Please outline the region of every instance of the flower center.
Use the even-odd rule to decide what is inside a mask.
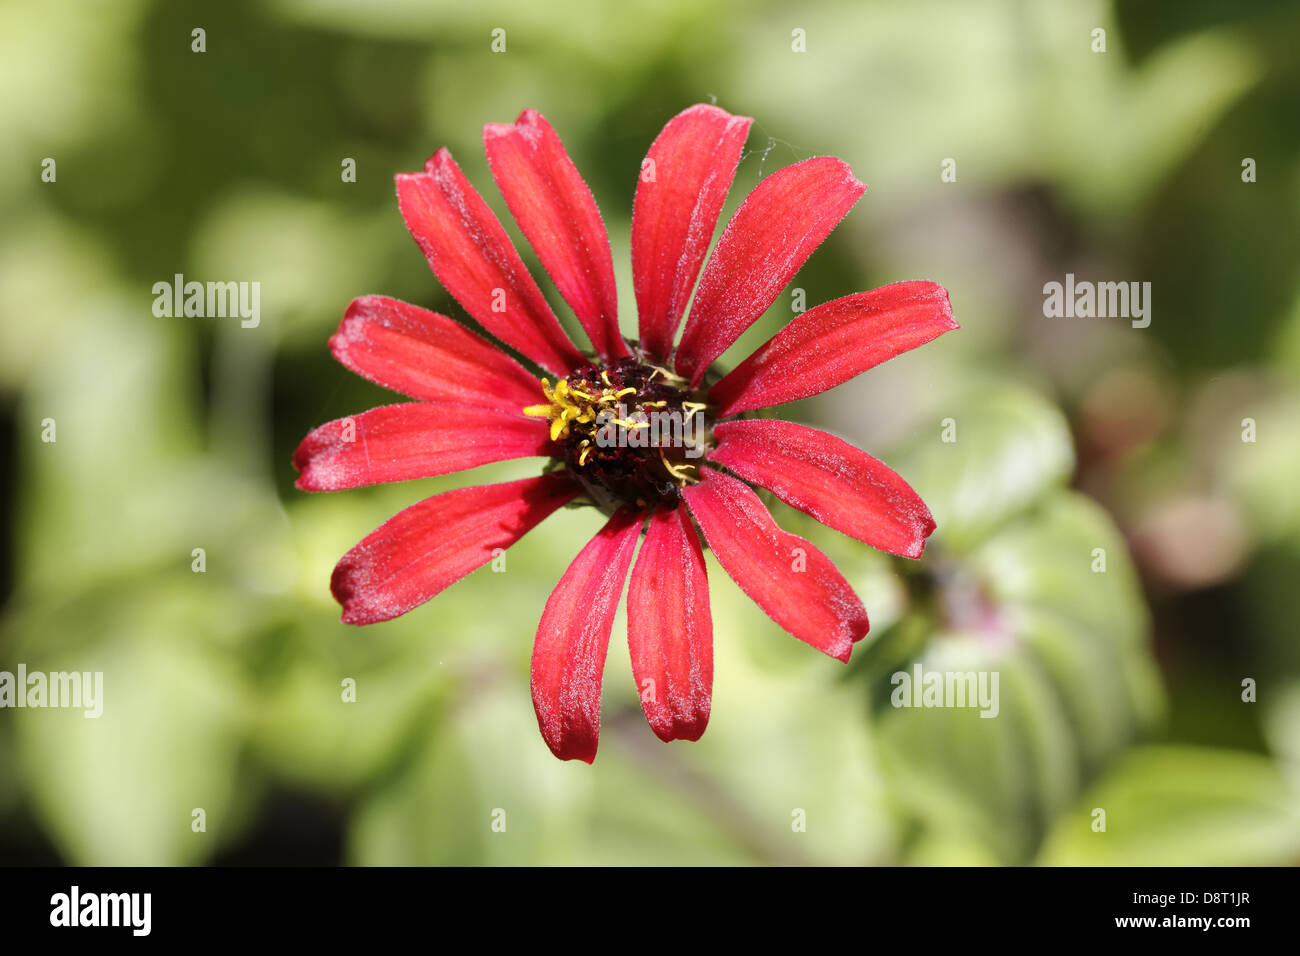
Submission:
[[[611,513],[624,504],[640,508],[677,502],[681,488],[699,481],[699,462],[712,444],[711,425],[702,391],[690,391],[686,381],[665,368],[627,357],[609,365],[588,364],[553,385],[544,377],[540,384],[548,402],[523,408],[524,414],[549,420],[551,439],[563,445],[563,462],[601,509]]]

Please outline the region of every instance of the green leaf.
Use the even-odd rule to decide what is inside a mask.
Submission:
[[[891,464],[921,494],[939,525],[932,542],[952,551],[968,551],[1011,517],[1030,506],[1050,489],[1063,483],[1073,470],[1074,458],[1068,426],[1060,411],[1033,392],[1016,386],[1003,385],[977,390],[950,414],[949,442],[939,432],[891,459]]]
[[[1048,672],[1065,703],[1081,747],[1085,772],[1092,772],[1105,759],[1130,741],[1135,729],[1151,725],[1164,711],[1160,679],[1147,642],[1148,619],[1138,579],[1123,539],[1102,508],[1081,494],[1059,493],[988,541],[972,557],[972,566],[1009,623],[1038,662]]]
[[[1300,852],[1300,794],[1287,784],[1271,761],[1259,755],[1231,751],[1169,746],[1129,752],[1073,811],[1059,819],[1038,861],[1046,865],[1155,866],[1207,866],[1282,865],[1294,862]],[[1105,832],[1093,831],[1094,809],[1105,810]]]
[[[102,715],[93,719],[74,707],[12,710],[20,777],[41,823],[69,862],[80,865],[186,865],[202,862],[241,830],[253,789],[238,771],[247,700],[238,669],[208,643],[212,635],[193,635],[195,623],[185,604],[199,605],[204,598],[193,594],[181,601],[157,601],[148,593],[131,592],[114,600],[103,594],[91,595],[94,611],[77,603],[61,613],[23,619],[29,634],[59,634],[59,640],[44,650],[30,640],[17,658],[30,670],[102,672]],[[195,809],[204,811],[206,832],[192,830]]]
[[[1027,657],[989,646],[977,635],[955,633],[936,638],[924,654],[903,671],[914,677],[916,663],[926,672],[986,673],[990,691],[997,673],[997,709],[986,719],[977,707],[887,707],[880,712],[878,740],[887,776],[908,814],[920,817],[935,831],[946,834],[958,832],[977,839],[1006,862],[1018,861],[1031,852],[1052,814],[1071,799],[1078,784],[1074,743],[1061,703],[1047,679]],[[897,699],[902,702],[907,684],[899,684]]]
[[[879,744],[900,802],[935,831],[983,840],[988,850],[1009,862],[1022,862],[1033,854],[1055,815],[1068,806],[1096,772],[1159,715],[1163,696],[1145,638],[1146,620],[1136,579],[1119,536],[1100,507],[1073,493],[1058,490],[964,557],[939,562],[936,579],[940,635],[896,668],[913,680],[918,663],[924,672],[988,674],[998,676],[997,716],[985,718],[973,707],[925,708],[899,706],[893,676],[874,685]],[[1100,570],[1097,548],[1105,550],[1105,571]]]

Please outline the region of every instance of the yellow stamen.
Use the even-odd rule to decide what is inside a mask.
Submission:
[[[567,380],[560,380],[552,387],[548,379],[542,378],[541,383],[542,391],[550,403],[526,406],[522,412],[530,417],[545,418],[550,421],[550,435],[553,442],[569,436],[571,424],[586,425],[596,422],[597,416],[596,402],[604,400],[583,390],[570,386]]]
[[[653,380],[656,374],[662,375],[665,380],[669,380],[684,383],[686,379],[673,373],[667,369],[659,366],[654,366],[651,374],[647,377],[647,381]]]
[[[698,483],[699,479],[697,475],[693,475],[684,472],[687,469],[695,469],[698,467],[692,464],[684,463],[675,465],[669,462],[665,456],[662,448],[659,448],[659,455],[664,467],[672,477],[682,482],[691,484]]]
[[[587,389],[575,387],[566,379],[557,380],[554,385],[546,378],[540,379],[541,389],[548,402],[522,407],[523,415],[548,420],[551,441],[576,441],[577,467],[584,467],[593,456],[608,460],[593,443],[596,428],[611,424],[629,430],[651,429],[651,422],[644,420],[647,410],[666,408],[674,404],[666,399],[639,403],[636,415],[625,418],[612,418],[610,405],[622,403],[623,399],[638,392],[636,387],[617,388],[606,370],[599,374],[605,389],[593,382]],[[657,451],[665,473],[682,486],[699,483],[698,465],[668,458],[661,446]],[[687,417],[697,414],[709,406],[703,402],[682,402],[680,408]],[[650,377],[661,376],[664,380],[685,383],[684,379],[661,367],[654,366]],[[645,500],[638,500],[638,506],[645,507]]]

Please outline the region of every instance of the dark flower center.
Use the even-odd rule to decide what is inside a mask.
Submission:
[[[699,466],[712,443],[711,424],[703,394],[707,387],[692,391],[685,380],[663,367],[630,356],[608,365],[589,364],[552,385],[549,379],[541,379],[546,403],[524,408],[525,414],[549,419],[552,439],[563,446],[563,464],[582,484],[596,505],[609,514],[624,504],[642,508],[663,504],[676,505],[682,488],[699,480]]]

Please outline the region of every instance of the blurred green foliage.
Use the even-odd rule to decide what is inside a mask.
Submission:
[[[1300,653],[1295,649],[1300,563],[1300,66],[1292,51],[1300,10],[1287,3],[839,2],[426,3],[421,0],[29,4],[1,3],[0,379],[6,452],[0,669],[104,670],[107,700],[98,721],[71,710],[0,711],[0,859],[126,864],[227,862],[482,863],[1294,863],[1300,855]],[[603,740],[595,767],[555,762],[538,736],[527,687],[531,638],[550,587],[600,521],[590,510],[560,512],[511,550],[504,579],[484,568],[403,619],[359,630],[343,627],[326,585],[335,560],[392,512],[441,489],[535,474],[539,462],[515,462],[439,479],[313,498],[293,490],[292,448],[314,424],[392,399],[333,364],[325,343],[351,297],[382,292],[461,316],[401,226],[391,180],[445,144],[504,219],[477,137],[481,126],[536,106],[553,122],[595,192],[613,242],[626,333],[635,332],[627,233],[639,159],[666,119],[692,102],[711,100],[757,119],[727,210],[770,170],[814,154],[843,156],[871,189],[795,280],[812,304],[900,278],[944,282],[964,329],[787,412],[880,454],[922,493],[940,523],[922,562],[892,561],[779,505],[777,519],[831,554],[865,599],[874,627],[847,669],[788,638],[710,562],[717,678],[711,726],[700,743],[661,745],[640,718],[619,612],[606,671]],[[1066,273],[1154,284],[1153,324],[1043,318],[1041,285]],[[152,285],[174,275],[261,282],[263,323],[153,317]],[[1001,713],[891,707],[891,674],[924,668],[1000,672]],[[733,363],[791,318],[784,295],[723,360]],[[342,158],[356,159],[357,182],[340,181]],[[57,182],[40,181],[43,158],[57,160]],[[940,182],[943,159],[956,159],[957,182]],[[806,30],[807,53],[791,52],[792,30]],[[193,28],[206,29],[206,53],[191,52]],[[490,51],[495,27],[506,29],[507,52]],[[206,572],[191,572],[192,549],[206,550]],[[341,702],[343,679],[356,680],[357,702]]]

